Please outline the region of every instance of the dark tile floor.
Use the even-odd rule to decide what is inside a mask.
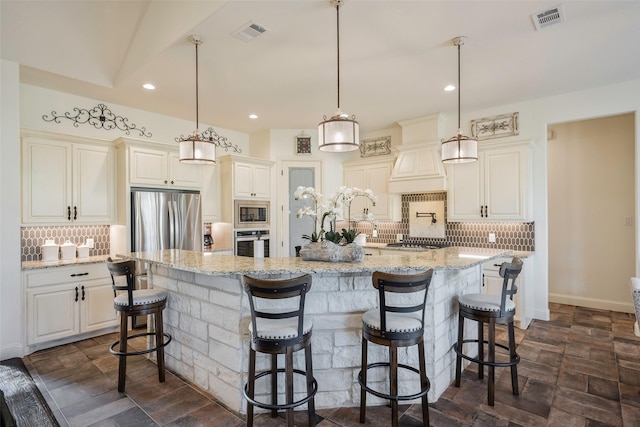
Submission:
[[[640,426],[640,338],[633,336],[634,315],[563,305],[551,304],[551,318],[550,322],[534,321],[526,331],[517,330],[518,351],[522,359],[518,367],[520,396],[511,395],[509,369],[497,369],[496,403],[493,408],[486,404],[486,381],[479,380],[471,366],[464,372],[461,388],[450,386],[438,401],[429,405],[431,426]],[[225,409],[214,400],[168,371],[166,383],[158,383],[156,366],[142,356],[129,358],[126,394],[116,392],[117,358],[108,353],[106,344],[115,341],[115,335],[111,334],[38,352],[23,358],[62,426],[245,426],[244,417]],[[318,427],[359,426],[357,408],[337,408],[318,410]],[[367,426],[390,426],[390,409],[386,407],[372,407],[367,410]],[[401,426],[417,426],[423,424],[419,405],[401,406]],[[271,419],[266,413],[257,417],[255,425],[261,427],[285,425],[284,418]],[[296,412],[296,425],[307,425],[306,412]],[[506,339],[503,331],[498,340]]]

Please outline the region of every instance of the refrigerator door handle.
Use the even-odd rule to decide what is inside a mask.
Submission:
[[[168,202],[169,224],[169,240],[170,248],[175,248],[175,221],[174,208],[173,206],[174,202],[170,200]]]

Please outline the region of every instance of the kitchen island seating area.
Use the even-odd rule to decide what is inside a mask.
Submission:
[[[251,321],[248,328],[250,337],[248,377],[242,393],[247,401],[247,427],[252,427],[254,420],[254,406],[270,410],[273,418],[277,417],[278,410],[286,410],[287,427],[294,427],[294,408],[307,403],[308,426],[315,427],[315,410],[314,397],[318,389],[318,384],[313,374],[311,347],[312,323],[304,314],[306,293],[311,289],[312,279],[310,274],[283,280],[275,279],[265,280],[244,275],[242,279],[243,286],[248,298],[251,312]],[[256,381],[265,377],[270,379],[271,403],[260,402],[255,399]],[[306,395],[294,402],[294,373],[304,376],[306,380]],[[271,354],[271,368],[256,375],[256,352]],[[278,404],[278,373],[285,373],[285,389],[286,403]],[[304,351],[305,371],[294,369],[293,353],[300,350]],[[277,368],[277,357],[280,353],[285,355],[285,368]]]
[[[127,357],[156,352],[156,357],[159,382],[165,382],[165,374],[164,347],[173,339],[170,335],[163,332],[163,318],[162,313],[166,306],[168,297],[167,291],[155,289],[135,290],[135,278],[136,264],[135,260],[115,261],[108,257],[106,264],[111,276],[114,293],[121,292],[114,297],[114,308],[120,315],[120,324],[119,339],[110,345],[110,352],[118,357],[118,392],[125,392]],[[128,335],[128,319],[134,316],[146,316],[152,314],[154,319],[154,331]],[[146,349],[135,351],[128,351],[128,340],[146,336],[154,338],[154,344]],[[116,278],[124,277],[127,284],[118,284]]]
[[[398,402],[422,399],[422,417],[424,426],[429,427],[428,399],[427,394],[431,386],[426,373],[424,339],[424,319],[427,296],[434,270],[430,270],[415,274],[394,274],[377,271],[372,274],[373,287],[378,290],[378,307],[364,313],[362,319],[362,368],[358,375],[361,390],[360,409],[360,423],[366,423],[366,397],[368,393],[391,401],[391,427],[398,427]],[[398,389],[398,367],[420,375],[420,389],[417,393],[400,395]],[[389,393],[384,393],[367,386],[367,377],[369,369],[388,368],[389,382]],[[400,363],[398,359],[398,347],[407,347],[416,345],[418,349],[418,368]],[[368,342],[389,348],[389,362],[368,363]]]
[[[458,340],[455,347],[456,357],[456,365],[455,386],[459,388],[462,368],[462,358],[478,364],[478,378],[482,379],[484,375],[484,366],[488,366],[488,404],[494,407],[495,383],[495,367],[511,367],[512,395],[519,395],[518,385],[517,368],[520,358],[516,351],[514,324],[514,319],[516,308],[513,298],[517,291],[516,280],[522,269],[523,263],[521,259],[513,257],[512,261],[501,263],[499,274],[503,279],[502,291],[500,295],[480,294],[469,294],[461,295],[458,299],[459,310],[458,333]],[[478,331],[478,338],[464,339],[464,323],[465,319],[477,321]],[[496,343],[496,324],[502,324],[507,325],[508,337],[508,346]],[[464,343],[477,343],[477,357],[473,357],[463,353],[463,347]],[[496,347],[502,348],[508,351],[508,360],[504,362],[496,361]],[[488,341],[483,339],[485,323],[487,324],[488,336]],[[488,360],[484,359],[484,348],[487,344]]]

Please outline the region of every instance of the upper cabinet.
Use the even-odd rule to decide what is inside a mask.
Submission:
[[[115,151],[110,145],[91,140],[43,133],[29,133],[22,136],[22,223],[27,224],[103,224],[112,223],[115,219]]]
[[[270,187],[273,162],[265,160],[227,155],[219,158],[223,186],[231,188],[231,195],[233,199],[258,199],[269,200],[271,195]]]
[[[196,165],[186,164],[180,162],[178,153],[166,149],[162,150],[153,148],[131,146],[129,154],[129,181],[131,185],[138,185],[173,188],[190,188],[199,189],[202,184],[202,165]]]
[[[373,159],[353,161],[343,163],[343,177],[344,185],[348,187],[356,187],[362,190],[371,189],[377,198],[375,206],[365,197],[358,197],[353,200],[351,206],[351,220],[367,212],[374,215],[375,220],[388,220],[399,221],[401,218],[401,196],[398,194],[390,194],[388,189],[389,181],[394,163],[394,158],[390,157],[386,157],[381,159]]]
[[[529,221],[531,216],[530,210],[529,147],[529,140],[516,142],[496,143],[479,142],[479,161],[471,163],[447,165],[449,179],[447,215],[447,221]]]

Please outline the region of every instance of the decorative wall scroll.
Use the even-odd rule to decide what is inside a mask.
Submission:
[[[390,148],[391,142],[391,136],[384,136],[382,137],[374,138],[370,139],[362,140],[359,147],[360,151],[361,157],[366,157],[390,154],[392,149]]]
[[[129,135],[131,131],[139,132],[139,136],[152,137],[151,133],[147,131],[145,127],[138,128],[135,124],[129,124],[129,119],[116,115],[104,104],[100,104],[88,110],[74,107],[75,116],[72,112],[67,112],[63,115],[59,115],[53,110],[51,119],[46,115],[42,116],[43,120],[49,122],[61,123],[59,119],[64,118],[72,121],[74,127],[79,127],[79,125],[88,123],[97,129],[101,128],[106,130],[119,129]]]
[[[517,112],[473,120],[471,120],[471,135],[478,140],[483,140],[502,137],[519,135],[519,113]]]

